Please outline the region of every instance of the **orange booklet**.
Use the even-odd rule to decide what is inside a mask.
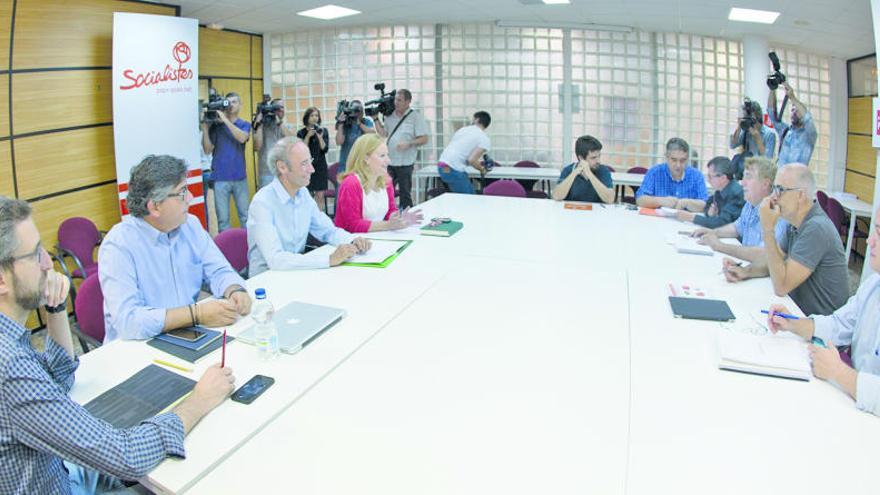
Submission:
[[[654,216],[661,216],[661,215],[658,210],[659,209],[651,208],[640,207],[639,210],[639,214],[641,215]]]
[[[566,202],[564,205],[564,209],[575,210],[593,210],[593,205],[589,203]]]

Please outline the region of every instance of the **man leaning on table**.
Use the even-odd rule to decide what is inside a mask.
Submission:
[[[653,166],[646,174],[641,185],[636,193],[636,201],[638,206],[653,208],[665,207],[696,212],[703,211],[708,195],[704,177],[697,169],[687,166],[690,148],[687,142],[683,139],[675,137],[669,140],[666,145],[666,162]]]
[[[275,178],[270,184],[259,190],[252,200],[247,224],[249,272],[252,276],[267,270],[281,270],[323,268],[338,265],[360,252],[366,252],[370,247],[370,241],[361,237],[356,237],[334,225],[332,220],[321,211],[307,189],[310,177],[314,170],[309,150],[303,141],[293,137],[287,137],[278,141],[270,151],[267,162]],[[319,251],[303,254],[309,233],[319,241],[338,246],[329,256]]]
[[[848,273],[844,250],[838,231],[816,201],[816,185],[812,174],[806,166],[801,164],[789,164],[778,170],[773,193],[761,203],[759,214],[763,232],[764,254],[745,268],[730,258],[723,259],[724,272],[728,280],[732,282],[754,277],[770,276],[776,294],[780,296],[789,295],[804,313],[829,315],[845,303],[849,292]],[[785,219],[790,225],[778,245],[774,234],[774,230],[780,217]]]
[[[764,254],[764,244],[758,209],[762,201],[771,194],[777,171],[777,165],[769,159],[762,157],[750,157],[745,160],[745,171],[741,183],[745,202],[737,219],[733,222],[713,229],[700,227],[692,235],[699,238],[699,242],[709,246],[715,251],[749,261],[754,261]],[[780,218],[774,230],[777,243],[785,235],[788,225],[784,218]],[[720,238],[739,238],[740,245],[721,242]]]
[[[600,141],[592,136],[586,135],[578,138],[575,143],[575,152],[578,161],[569,165],[562,169],[557,185],[551,193],[552,199],[557,200],[610,203],[614,202],[615,195],[611,173],[608,168],[600,164],[602,145]]]
[[[856,294],[841,307],[828,316],[814,315],[796,320],[783,318],[777,314],[790,314],[789,309],[781,305],[772,305],[768,319],[771,330],[775,332],[782,330],[793,332],[809,341],[814,337],[821,339],[825,345],[810,345],[813,374],[821,379],[833,381],[851,397],[855,399],[857,408],[880,416],[880,352],[877,347],[880,340],[880,290],[880,241],[880,219],[874,223],[868,242],[870,256],[868,261],[873,274],[861,284]],[[836,346],[850,346],[850,354],[854,368],[843,362]],[[875,215],[875,219],[880,218],[880,210]]]
[[[240,275],[234,270],[196,217],[187,213],[192,196],[186,185],[186,164],[180,159],[166,155],[149,155],[132,169],[127,198],[127,205],[130,215],[113,227],[104,239],[99,250],[99,277],[104,298],[105,342],[121,339],[147,339],[173,329],[195,325],[215,327],[233,324],[239,316],[249,314],[252,302]],[[208,284],[213,296],[196,304],[203,282]]]
[[[118,429],[95,417],[68,397],[79,361],[74,352],[66,304],[70,280],[53,270],[53,262],[41,243],[39,232],[32,219],[30,206],[25,202],[0,196],[0,446],[0,494],[127,493],[120,479],[135,480],[144,476],[167,457],[185,458],[184,437],[202,417],[222,402],[233,391],[234,377],[230,368],[211,367],[203,375],[188,398],[170,412],[153,417],[132,428]],[[41,353],[31,346],[31,333],[25,326],[28,316],[39,309],[47,331],[44,349]]]
[[[731,162],[727,157],[719,156],[709,161],[707,165],[707,173],[708,179],[714,191],[705,205],[702,214],[686,211],[679,211],[676,216],[679,221],[691,222],[704,227],[712,228],[731,223],[738,218],[744,203],[742,186],[737,181],[733,180],[734,176]]]

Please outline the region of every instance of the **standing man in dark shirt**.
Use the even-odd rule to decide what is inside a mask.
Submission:
[[[237,93],[231,92],[225,95],[230,104],[225,111],[217,112],[220,120],[210,125],[203,123],[203,147],[206,154],[213,153],[212,166],[212,177],[214,181],[215,203],[219,232],[230,228],[230,195],[234,198],[241,226],[246,224],[249,199],[249,192],[246,177],[244,149],[251,129],[250,123],[238,118],[241,105],[240,97]]]
[[[562,200],[590,202],[613,203],[615,196],[611,174],[608,168],[600,164],[602,144],[594,137],[587,135],[578,138],[575,143],[575,150],[578,161],[563,168],[556,187],[551,193],[552,199],[558,201]]]
[[[692,222],[705,228],[715,228],[735,222],[740,214],[745,201],[742,188],[738,181],[733,180],[734,176],[733,165],[729,159],[721,155],[712,159],[707,165],[707,172],[708,180],[714,191],[713,195],[709,197],[702,214],[685,211],[679,211],[676,215],[679,221]]]

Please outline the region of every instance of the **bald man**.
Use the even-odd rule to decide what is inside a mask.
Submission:
[[[763,200],[759,209],[764,242],[764,255],[747,267],[740,266],[731,258],[724,258],[724,272],[729,281],[734,282],[748,278],[766,276],[771,276],[776,294],[780,296],[789,295],[805,314],[829,315],[846,303],[849,295],[848,273],[845,254],[840,236],[836,228],[816,201],[816,187],[814,178],[808,167],[802,164],[790,164],[782,167],[777,174],[772,194]],[[774,229],[780,217],[789,222],[789,227],[778,243],[774,235]]]

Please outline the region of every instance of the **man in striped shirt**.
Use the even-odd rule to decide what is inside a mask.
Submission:
[[[0,197],[0,494],[61,493],[97,493],[125,488],[119,479],[135,480],[144,476],[166,457],[185,457],[183,438],[203,416],[220,404],[233,391],[234,377],[229,368],[211,367],[204,374],[189,397],[172,411],[149,419],[132,428],[118,429],[95,417],[68,397],[79,361],[74,354],[66,306],[69,280],[54,270],[51,258],[43,246],[27,202]],[[30,331],[23,326],[33,310],[40,310],[48,330],[44,352],[37,352],[30,344]]]

